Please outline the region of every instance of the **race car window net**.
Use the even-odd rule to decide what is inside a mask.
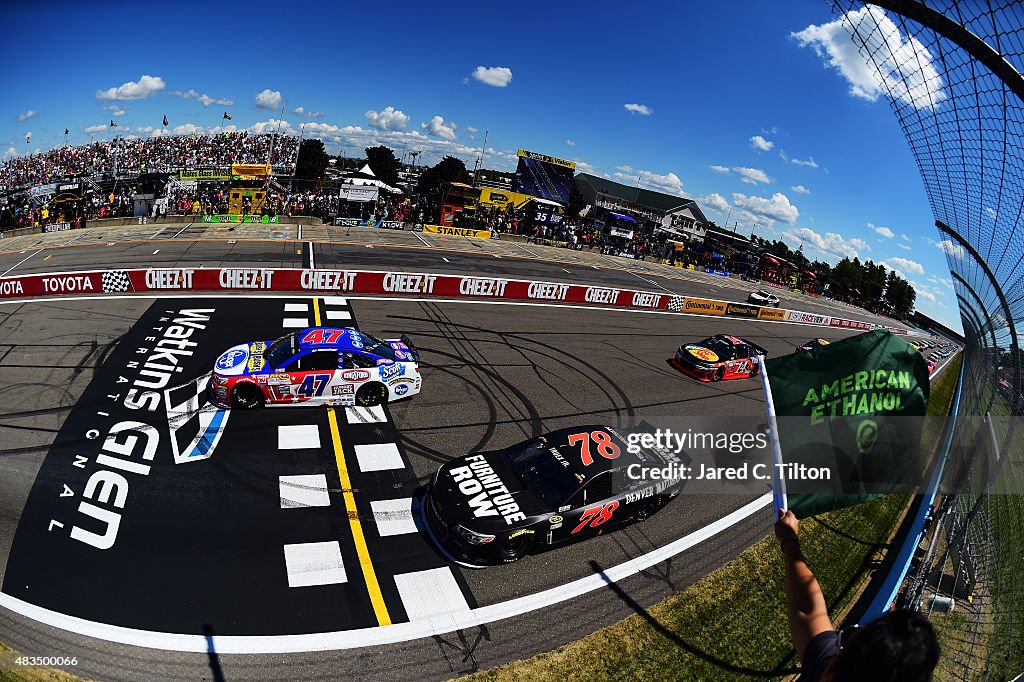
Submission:
[[[507,451],[513,472],[523,485],[550,508],[558,506],[578,488],[578,481],[574,474],[549,452],[546,442],[535,440],[518,447],[514,447]]]
[[[310,353],[299,360],[299,369],[302,371],[325,370],[334,370],[338,368],[338,352],[335,350],[318,350]]]
[[[583,498],[582,502],[585,504],[603,500],[612,496],[612,476],[611,472],[602,472],[587,484],[583,491]]]
[[[343,368],[346,369],[363,369],[376,367],[376,360],[359,353],[345,353]]]

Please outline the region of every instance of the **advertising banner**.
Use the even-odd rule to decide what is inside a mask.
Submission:
[[[755,305],[728,303],[727,305],[725,314],[731,316],[749,318],[755,319],[759,317],[760,307]]]
[[[304,292],[371,295],[386,294],[425,296],[491,298],[509,300],[553,302],[646,309],[719,316],[725,315],[754,319],[785,319],[820,325],[862,329],[874,326],[867,323],[793,311],[763,308],[751,305],[610,287],[492,277],[373,271],[263,268],[257,267],[203,268],[185,267],[62,273],[0,278],[0,298],[10,298],[180,291],[214,292],[249,291]],[[893,333],[908,334],[907,330],[888,326]]]
[[[725,302],[706,299],[692,298],[687,297],[684,301],[682,312],[697,313],[711,315],[725,315],[727,306]]]
[[[713,268],[705,268],[706,273],[712,274],[724,277],[731,277],[731,273],[727,271]]]
[[[207,181],[226,181],[232,179],[230,173],[217,169],[191,169],[179,171],[179,180],[184,182]]]
[[[386,220],[379,223],[379,227],[385,229],[400,230],[404,230],[404,224],[402,221]]]
[[[616,227],[610,227],[609,234],[614,237],[621,237],[627,239],[632,239],[634,234],[632,230]]]
[[[72,225],[67,222],[60,222],[47,225],[43,227],[43,232],[56,232],[67,231],[72,229]]]
[[[786,320],[791,321],[818,325],[829,326],[833,318],[826,316],[797,311],[787,311]]]
[[[349,183],[344,183],[339,186],[339,196],[341,200],[356,202],[367,202],[374,201],[378,198],[379,187],[372,185],[360,185]]]
[[[486,230],[477,230],[466,228],[458,228],[436,225],[423,225],[423,233],[447,235],[448,236],[462,236],[474,238],[487,239],[491,239],[491,232]]]
[[[777,320],[781,321],[786,319],[787,310],[772,308],[762,308],[758,312],[758,319]]]
[[[212,214],[202,216],[202,222],[207,223],[248,223],[275,224],[279,223],[279,216],[255,215],[229,214]]]

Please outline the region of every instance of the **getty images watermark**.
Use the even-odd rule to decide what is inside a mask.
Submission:
[[[640,454],[644,449],[663,455],[663,463],[632,463],[626,469],[626,476],[633,480],[772,481],[772,472],[769,453],[769,440],[766,427],[755,432],[714,432],[689,430],[681,431],[659,428],[652,432],[634,432],[626,435],[627,449],[631,454]],[[775,465],[782,479],[794,481],[831,481],[833,472],[829,466],[809,466],[802,463],[789,462]],[[691,457],[679,457],[684,454],[699,456],[703,452],[733,457],[745,453],[757,455],[758,461],[715,462],[696,461]]]

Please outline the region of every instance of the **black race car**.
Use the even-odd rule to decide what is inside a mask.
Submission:
[[[590,426],[563,429],[499,450],[465,455],[443,465],[435,475],[424,498],[426,525],[433,540],[451,560],[462,565],[476,567],[513,562],[534,551],[592,537],[648,517],[681,491],[680,459],[670,452],[627,443],[627,437],[608,426]],[[640,478],[640,470],[657,473]]]
[[[816,338],[808,341],[797,348],[797,350],[810,351],[829,345],[830,342],[821,338]]]

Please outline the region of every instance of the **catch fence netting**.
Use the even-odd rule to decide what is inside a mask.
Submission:
[[[882,91],[886,93],[916,160],[936,220],[935,246],[945,252],[958,305],[966,336],[959,414],[942,474],[932,516],[897,602],[928,614],[939,634],[944,653],[936,678],[1009,680],[1024,672],[1024,429],[1017,424],[1023,406],[1020,341],[1024,330],[1024,84],[1024,4],[1018,0],[882,0],[870,4],[854,0],[833,0],[832,7],[873,69]]]

